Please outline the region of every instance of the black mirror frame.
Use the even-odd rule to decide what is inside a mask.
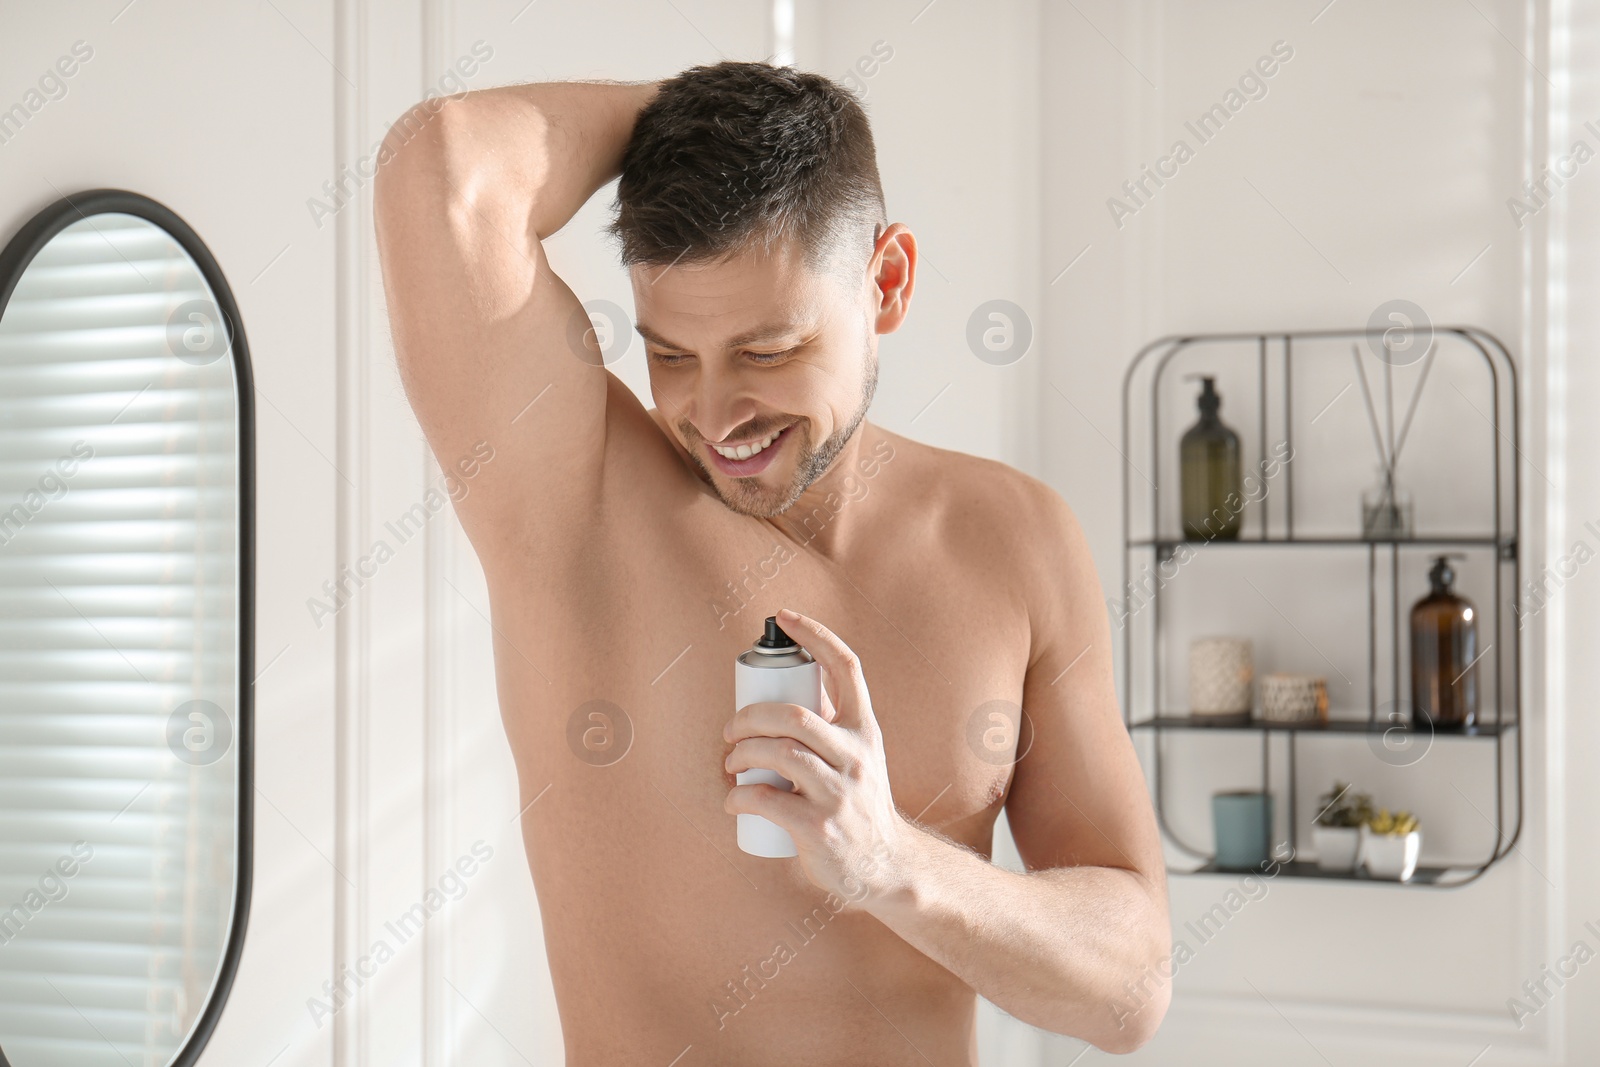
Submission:
[[[195,231],[171,209],[148,197],[130,191],[102,188],[62,197],[29,220],[0,252],[0,319],[24,270],[54,236],[69,225],[97,214],[119,213],[139,217],[161,228],[187,252],[209,287],[228,331],[236,383],[238,420],[239,498],[239,686],[236,740],[238,757],[236,892],[228,936],[213,987],[200,1016],[169,1067],[194,1067],[209,1041],[227,1001],[244,947],[251,895],[253,866],[253,769],[255,597],[255,420],[251,364],[245,335],[234,297],[218,263]]]

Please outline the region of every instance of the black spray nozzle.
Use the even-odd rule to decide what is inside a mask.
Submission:
[[[765,619],[765,628],[764,633],[757,641],[757,647],[773,649],[798,647],[796,642],[778,625],[776,616],[770,616]]]

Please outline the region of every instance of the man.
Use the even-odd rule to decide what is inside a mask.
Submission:
[[[727,62],[647,85],[542,83],[469,92],[391,131],[376,189],[377,230],[400,374],[426,436],[446,470],[486,445],[494,451],[456,507],[490,587],[499,703],[522,786],[524,840],[538,894],[569,1064],[975,1064],[975,991],[1022,1021],[1123,1052],[1148,1041],[1167,1007],[1170,941],[1162,852],[1140,769],[1116,707],[1107,616],[1086,544],[1068,507],[1046,485],[1001,464],[916,443],[866,421],[877,375],[877,338],[905,321],[916,277],[917,245],[906,225],[887,223],[869,126],[855,99],[826,78],[764,64]],[[541,244],[620,172],[615,233],[629,268],[656,408],[648,410],[606,369],[586,311],[549,265]],[[733,664],[771,616],[823,665],[824,707],[734,703]],[[797,859],[755,858],[735,845],[735,813],[761,814],[793,836]],[[1028,874],[987,862],[1002,806]],[[796,788],[733,784],[747,768],[776,770]]]

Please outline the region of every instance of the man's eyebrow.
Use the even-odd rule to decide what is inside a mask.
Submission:
[[[808,328],[801,324],[780,323],[761,326],[729,339],[724,343],[723,348],[738,348],[754,344],[760,344],[783,338],[788,338],[805,333]],[[692,350],[668,340],[642,323],[635,323],[635,329],[645,340],[659,347],[675,351],[687,352]]]

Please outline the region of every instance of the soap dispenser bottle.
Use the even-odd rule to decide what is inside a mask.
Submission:
[[[1237,540],[1242,526],[1241,455],[1238,435],[1218,418],[1221,401],[1211,376],[1200,376],[1204,387],[1198,399],[1199,419],[1180,439],[1181,517],[1184,536],[1190,540]]]
[[[1455,593],[1453,586],[1455,575],[1449,560],[1460,556],[1437,555],[1429,574],[1432,590],[1415,604],[1410,614],[1413,726],[1428,724],[1437,729],[1468,729],[1475,725],[1478,701],[1476,612],[1471,602]]]

